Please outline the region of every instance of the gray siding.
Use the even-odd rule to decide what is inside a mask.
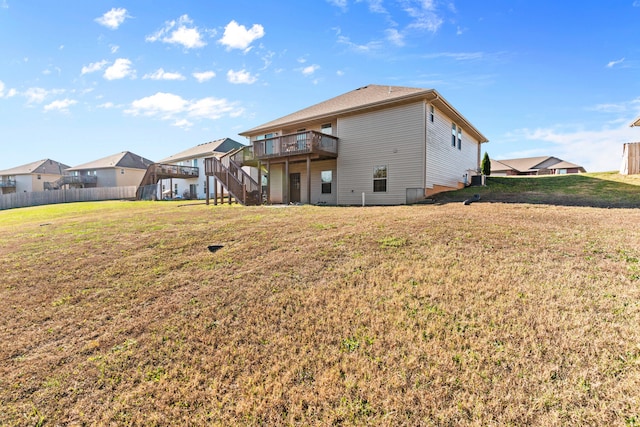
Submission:
[[[323,161],[311,161],[311,204],[318,204],[337,205],[337,168],[335,160],[325,160]],[[297,163],[289,165],[289,173],[301,173],[301,203],[307,203],[307,176],[306,163]],[[333,175],[333,181],[331,186],[332,194],[322,194],[321,172],[331,170]]]
[[[452,120],[436,108],[434,122],[427,120],[426,180],[426,185],[430,190],[435,185],[451,187],[455,187],[464,182],[464,176],[470,170],[475,170],[478,166],[478,148],[479,142],[466,133],[463,126],[461,150],[451,145],[451,138]]]
[[[362,203],[362,193],[365,193],[366,205],[388,205],[405,204],[407,199],[407,189],[424,188],[425,130],[425,103],[419,102],[412,104],[400,106],[339,119],[337,125],[337,135],[340,139],[339,144],[339,156],[337,160],[338,204],[357,205]],[[373,192],[373,176],[374,166],[387,165],[387,193]]]

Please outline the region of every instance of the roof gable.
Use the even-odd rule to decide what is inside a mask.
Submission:
[[[368,85],[311,106],[243,132],[239,135],[248,136],[259,134],[262,132],[312,121],[328,120],[347,115],[375,109],[381,109],[392,105],[423,100],[434,103],[441,109],[447,112],[456,121],[460,123],[481,142],[489,141],[474,127],[434,89],[409,88],[409,87],[377,85]]]
[[[159,163],[166,163],[202,157],[209,157],[216,154],[223,154],[238,148],[244,147],[244,145],[230,138],[224,138],[201,144],[170,156],[159,161]]]
[[[638,119],[631,124],[631,127],[638,126],[640,127],[640,116]]]
[[[57,174],[62,175],[64,171],[70,167],[68,165],[49,159],[44,159],[16,167],[1,171],[0,170],[0,175],[15,175],[38,174]]]
[[[147,169],[148,166],[153,163],[152,161],[128,151],[119,153],[67,169],[71,171],[78,170],[96,169],[115,168]]]

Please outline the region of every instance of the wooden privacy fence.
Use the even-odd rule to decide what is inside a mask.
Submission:
[[[10,194],[0,195],[0,210],[23,207],[74,202],[97,201],[108,200],[135,199],[136,195],[137,186],[126,186],[122,187],[84,188],[35,192],[14,193]]]

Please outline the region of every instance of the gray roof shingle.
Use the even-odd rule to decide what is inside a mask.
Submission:
[[[262,132],[279,128],[293,126],[300,123],[328,120],[337,117],[369,110],[379,109],[392,105],[407,102],[413,102],[423,99],[436,104],[438,108],[446,110],[472,134],[482,142],[488,142],[487,138],[474,127],[434,89],[427,89],[380,85],[368,85],[311,106],[240,133],[240,135],[249,136],[258,134]]]
[[[220,139],[201,144],[170,156],[159,161],[159,163],[169,163],[178,161],[203,157],[209,157],[218,154],[223,154],[238,148],[244,147],[244,145],[230,138],[223,138]]]

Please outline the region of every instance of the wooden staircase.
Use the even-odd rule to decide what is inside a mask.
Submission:
[[[220,158],[214,157],[205,159],[205,175],[212,176],[224,187],[224,189],[240,203],[247,206],[262,204],[262,198],[260,184],[242,169],[241,165],[232,159],[237,152],[232,152]]]
[[[162,179],[175,178],[190,179],[199,177],[199,167],[194,167],[166,164],[154,163],[149,165],[137,190],[136,195],[137,200],[142,200],[145,188],[148,186],[155,186]]]

